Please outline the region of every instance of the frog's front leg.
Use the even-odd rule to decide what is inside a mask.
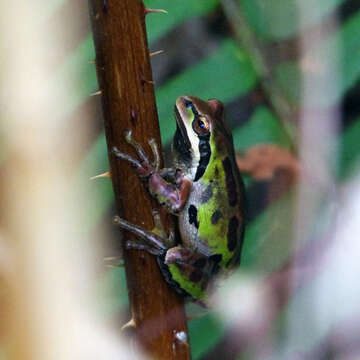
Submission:
[[[183,175],[180,170],[176,171],[174,183],[170,183],[163,178],[163,173],[159,168],[159,152],[155,141],[152,138],[149,142],[155,157],[155,164],[151,163],[140,144],[133,140],[131,135],[131,131],[127,131],[125,134],[126,141],[136,149],[139,160],[119,151],[116,147],[113,147],[112,151],[114,155],[129,162],[135,169],[138,175],[145,181],[152,196],[153,196],[158,200],[160,204],[166,206],[170,212],[177,214],[182,210],[189,196],[191,185],[191,181]]]

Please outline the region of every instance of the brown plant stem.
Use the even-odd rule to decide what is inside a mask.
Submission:
[[[135,156],[134,150],[125,141],[124,130],[132,129],[133,138],[142,145],[147,153],[152,154],[147,140],[154,138],[161,146],[148,48],[145,26],[145,8],[140,0],[111,1],[107,0],[89,0],[90,14],[95,44],[97,73],[103,108],[106,135],[113,185],[117,207],[120,214],[129,221],[146,229],[152,229],[154,225],[151,210],[159,206],[150,196],[130,165],[111,155],[111,149],[114,145],[121,151]],[[124,258],[131,311],[136,328],[135,332],[137,340],[150,355],[157,359],[189,359],[189,346],[187,342],[181,342],[176,335],[186,331],[186,320],[182,301],[168,286],[164,280],[154,257],[146,252],[135,250],[124,250]],[[123,234],[131,241],[137,240],[130,234]],[[155,14],[148,16],[163,16]],[[167,216],[162,216],[163,222]]]

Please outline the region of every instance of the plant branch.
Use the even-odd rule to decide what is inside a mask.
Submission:
[[[159,205],[150,197],[142,182],[135,176],[133,168],[127,163],[111,155],[112,146],[116,146],[120,151],[134,155],[134,150],[125,142],[124,131],[131,129],[135,140],[143,146],[146,152],[152,154],[147,140],[154,138],[160,147],[160,137],[145,26],[146,9],[140,0],[109,1],[105,0],[89,0],[90,14],[93,31],[96,54],[96,63],[98,80],[101,93],[107,142],[113,186],[118,210],[125,219],[146,229],[151,229],[154,225],[151,210]],[[157,359],[189,359],[189,346],[187,342],[181,342],[176,335],[186,331],[186,322],[182,300],[165,283],[154,256],[140,250],[124,250],[124,258],[132,319],[136,326],[135,332],[138,341],[148,353]],[[126,238],[131,241],[136,240],[132,234],[125,233]],[[161,213],[165,227],[168,227],[165,214]],[[163,16],[154,14],[148,16]]]

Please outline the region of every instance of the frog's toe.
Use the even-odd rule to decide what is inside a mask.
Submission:
[[[151,138],[148,142],[152,150],[154,158],[153,165],[157,173],[160,169],[160,161],[161,163],[160,157],[160,153],[159,148],[155,139],[153,138]]]
[[[159,226],[162,227],[162,223],[160,217],[160,211],[159,213],[158,209],[154,208],[153,210],[152,208],[152,215],[155,223],[155,227],[160,227],[157,225],[161,225]]]
[[[122,219],[117,215],[116,214],[113,218],[113,220],[112,220],[114,225],[118,225],[121,226],[121,221]]]

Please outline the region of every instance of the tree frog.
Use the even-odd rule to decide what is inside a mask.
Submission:
[[[214,99],[205,101],[193,96],[180,96],[176,101],[175,107],[176,129],[172,144],[173,163],[171,168],[159,169],[159,150],[154,140],[149,141],[154,157],[152,163],[142,148],[131,136],[131,130],[126,133],[127,142],[136,150],[138,158],[131,157],[114,147],[111,152],[116,156],[131,163],[139,176],[143,179],[150,193],[154,197],[173,214],[177,216],[181,242],[176,245],[172,231],[168,237],[161,225],[159,215],[155,213],[155,230],[147,231],[116,216],[113,221],[122,228],[135,234],[139,240],[126,243],[127,248],[144,249],[157,256],[160,268],[167,282],[179,293],[201,304],[206,304],[216,278],[227,274],[239,265],[245,225],[244,214],[245,203],[243,182],[236,164],[232,135],[226,126],[223,115],[223,103]]]

